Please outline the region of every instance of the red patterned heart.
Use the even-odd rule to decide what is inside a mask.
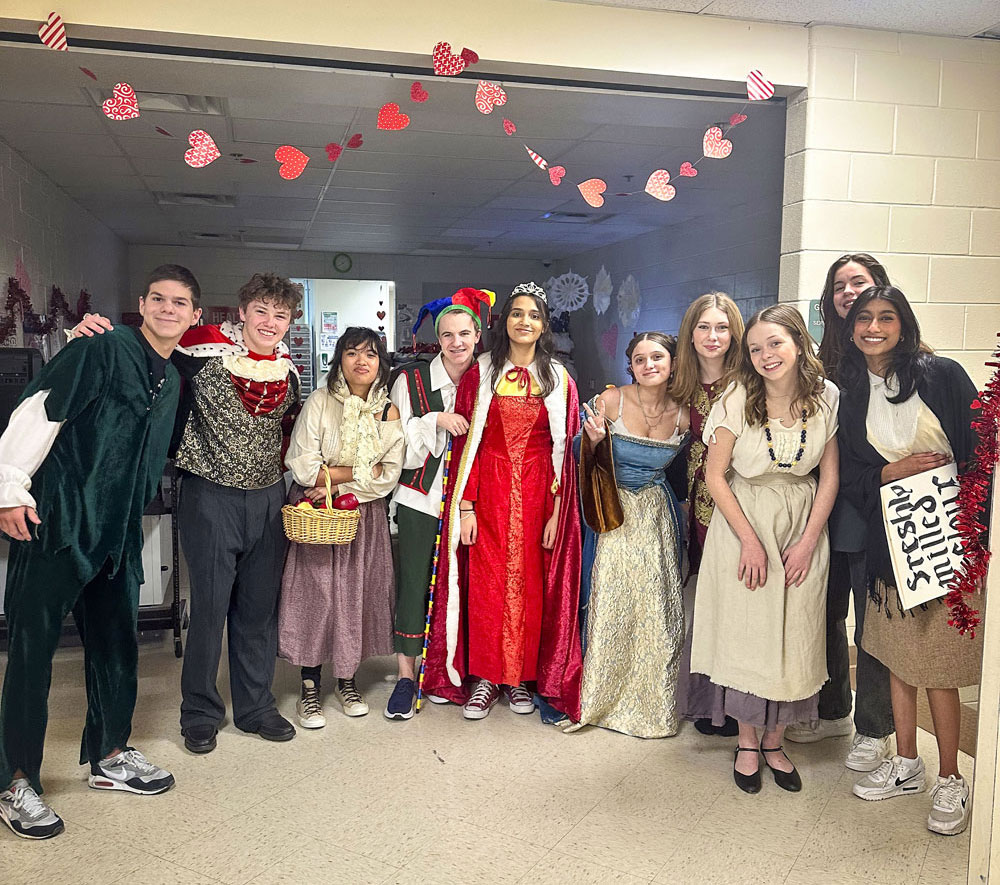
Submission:
[[[419,81],[412,83],[410,93],[411,100],[417,103],[422,103],[427,101],[429,97],[429,93],[424,89],[423,90],[422,85]]]
[[[473,65],[479,62],[479,55],[474,51],[467,48],[463,48],[459,56],[465,61],[467,65]]]
[[[751,70],[747,76],[746,80],[748,97],[751,101],[766,100],[773,96],[775,91],[774,86],[770,81],[766,79],[760,70]]]
[[[683,177],[696,177],[698,173],[697,169],[689,162],[685,162],[681,164],[679,171],[679,175]]]
[[[397,131],[406,128],[410,122],[409,116],[401,112],[398,104],[394,102],[388,102],[380,108],[377,121],[377,128],[381,130]]]
[[[462,72],[468,63],[465,57],[453,55],[451,51],[451,45],[446,42],[440,42],[433,48],[432,59],[434,74],[441,76],[454,76]]]
[[[335,162],[340,156],[343,150],[342,144],[334,143],[328,143],[325,148],[328,159],[331,162]]]
[[[668,171],[663,169],[657,169],[648,178],[644,189],[646,193],[658,200],[663,201],[668,201],[674,198],[676,192],[675,187],[669,184],[670,179],[670,175]]]
[[[619,332],[617,323],[603,332],[600,337],[601,344],[605,352],[613,359],[617,355],[618,336]]]
[[[193,168],[202,168],[213,162],[220,157],[221,153],[211,136],[203,130],[194,130],[189,134],[188,139],[191,148],[184,153],[184,161]]]
[[[705,157],[717,159],[723,159],[727,157],[731,154],[733,147],[732,141],[723,138],[723,133],[721,128],[717,126],[713,126],[706,131],[703,140],[703,152]]]
[[[747,120],[747,116],[743,114],[739,113],[734,113],[729,119],[730,126],[735,126]]]
[[[54,50],[67,51],[68,47],[64,23],[60,15],[53,11],[49,15],[45,23],[39,25],[38,32],[41,42],[49,48]]]
[[[503,126],[505,133],[509,136],[515,134],[516,130],[516,126],[510,119],[504,118],[503,122]]]
[[[275,160],[280,163],[279,174],[283,179],[294,180],[301,175],[310,160],[309,156],[293,146],[284,144],[275,151]]]
[[[604,205],[604,199],[603,194],[607,188],[606,182],[600,179],[594,178],[586,181],[577,185],[580,192],[586,202],[593,207],[598,208]]]
[[[346,146],[350,149],[357,149],[361,147],[363,143],[362,133],[356,133],[347,141]]]
[[[475,96],[475,105],[478,111],[483,114],[491,114],[494,107],[504,105],[507,101],[507,93],[497,84],[486,81],[479,81]]]
[[[558,165],[549,168],[548,172],[551,184],[554,186],[559,186],[566,173],[565,167]]]
[[[110,119],[117,121],[122,121],[139,117],[140,111],[136,95],[132,87],[128,83],[120,82],[115,85],[113,91],[113,97],[102,102],[103,113]]]
[[[387,313],[383,310],[379,310],[376,314],[379,320],[384,320]]]

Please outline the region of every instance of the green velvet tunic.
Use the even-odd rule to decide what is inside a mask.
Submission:
[[[41,552],[49,555],[68,549],[79,578],[86,584],[110,558],[115,570],[124,565],[138,584],[142,582],[142,512],[155,494],[162,475],[179,397],[179,377],[175,368],[167,363],[163,382],[154,396],[146,345],[131,328],[120,327],[101,335],[77,340],[56,355],[25,390],[22,399],[48,389],[45,407],[49,420],[64,422],[49,454],[31,481],[41,523],[36,530]]]

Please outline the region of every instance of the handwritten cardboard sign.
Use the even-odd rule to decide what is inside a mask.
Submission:
[[[957,524],[959,484],[955,462],[945,466],[884,485],[881,489],[883,517],[897,588],[903,608],[907,610],[945,594],[962,560],[962,548]]]

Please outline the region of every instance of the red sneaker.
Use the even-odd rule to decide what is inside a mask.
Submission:
[[[524,715],[533,713],[535,707],[533,694],[522,684],[515,686],[504,686],[503,691],[508,698],[511,711],[515,713]]]
[[[475,688],[469,700],[463,707],[463,715],[465,719],[476,720],[486,718],[494,705],[498,702],[500,695],[498,686],[484,679],[480,679]]]

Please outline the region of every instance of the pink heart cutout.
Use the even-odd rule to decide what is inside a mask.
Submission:
[[[618,336],[619,332],[617,323],[601,333],[600,339],[602,347],[609,357],[614,358],[617,353]]]
[[[495,107],[504,105],[507,101],[507,94],[499,85],[488,81],[479,81],[475,96],[475,105],[478,111],[483,114],[490,114]]]
[[[381,130],[396,131],[402,130],[408,126],[410,122],[409,116],[401,112],[398,104],[394,102],[388,102],[380,108],[377,121],[377,128]]]
[[[432,54],[432,61],[434,73],[440,76],[454,76],[462,72],[468,63],[465,57],[452,54],[450,44],[442,41],[435,45]]]
[[[668,201],[674,198],[676,191],[675,187],[669,184],[670,179],[670,175],[668,171],[663,169],[657,169],[648,178],[644,189],[646,193],[658,200],[663,201]]]
[[[331,162],[335,162],[340,156],[343,151],[343,146],[337,143],[328,143],[325,148],[328,159]]]
[[[279,174],[284,180],[294,180],[301,175],[310,160],[309,156],[293,146],[284,144],[275,151],[275,160],[280,163]]]
[[[690,162],[686,162],[682,163],[679,170],[679,175],[683,177],[695,177],[699,174],[697,170]]]
[[[503,123],[503,127],[505,132],[507,136],[514,135],[517,130],[515,125],[510,119],[504,118]]]
[[[549,168],[548,172],[551,184],[558,187],[566,173],[565,167],[558,165]]]
[[[706,158],[723,159],[727,157],[731,154],[733,147],[732,141],[723,138],[723,133],[721,128],[717,126],[713,126],[706,131],[703,140],[703,153]]]
[[[417,103],[422,103],[427,101],[429,97],[429,93],[423,88],[421,83],[418,81],[412,84],[411,87],[410,94],[411,100]]]
[[[775,91],[774,86],[770,81],[766,79],[760,70],[753,70],[748,73],[746,80],[748,98],[752,101],[766,100],[772,97]]]
[[[193,168],[202,168],[213,162],[222,155],[211,136],[203,130],[194,130],[189,134],[188,139],[191,148],[184,153],[184,161]]]
[[[598,208],[604,205],[605,200],[602,194],[608,189],[605,180],[594,178],[581,183],[577,185],[580,192],[586,202],[593,207]]]
[[[747,120],[747,116],[743,114],[739,113],[734,113],[729,119],[730,126],[735,126]]]
[[[132,87],[128,83],[120,82],[114,86],[112,97],[102,102],[102,111],[110,120],[123,121],[140,117],[140,112],[137,97]]]

